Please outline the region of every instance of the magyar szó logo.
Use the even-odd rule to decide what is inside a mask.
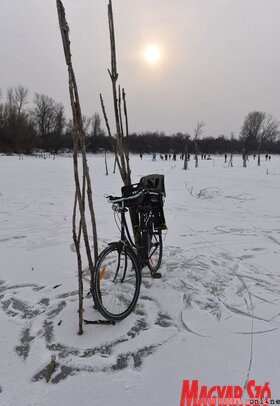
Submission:
[[[264,385],[256,385],[255,380],[249,380],[244,389],[239,386],[215,386],[211,387],[203,386],[199,386],[198,380],[189,381],[184,379],[182,387],[180,406],[239,406],[262,405],[267,406],[273,404],[280,404],[280,400],[276,400],[271,399],[271,393],[268,382],[265,382]]]

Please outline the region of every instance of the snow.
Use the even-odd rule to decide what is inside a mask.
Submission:
[[[77,336],[78,326],[77,265],[73,247],[71,226],[74,190],[72,159],[67,156],[43,159],[34,157],[0,156],[0,339],[1,357],[0,384],[0,404],[6,406],[35,406],[92,404],[102,406],[112,404],[116,406],[179,405],[183,380],[198,379],[200,385],[214,386],[219,385],[244,386],[248,379],[254,379],[259,386],[268,381],[274,399],[280,399],[279,380],[280,365],[279,344],[280,313],[279,309],[280,287],[279,255],[280,251],[279,198],[280,158],[274,155],[269,163],[263,158],[260,168],[251,157],[247,168],[243,168],[240,156],[233,156],[233,168],[225,164],[223,156],[214,156],[212,160],[199,160],[199,167],[195,169],[193,157],[187,171],[182,170],[182,161],[152,161],[151,156],[145,155],[142,160],[136,155],[131,157],[133,181],[137,182],[141,176],[152,173],[164,174],[167,196],[164,209],[169,229],[164,237],[164,256],[161,270],[163,279],[151,279],[148,271],[144,269],[140,297],[136,309],[128,318],[114,326],[84,325],[84,335]],[[122,180],[117,173],[113,175],[113,156],[108,157],[110,176],[105,176],[104,156],[89,154],[88,161],[91,173],[100,249],[109,242],[118,238],[118,230],[114,222],[112,209],[104,197],[105,193],[119,195]],[[101,318],[93,307],[92,297],[86,297],[84,303],[85,319],[92,320]],[[53,356],[58,364],[48,384],[43,373]],[[89,290],[89,274],[84,261],[84,275],[85,293]]]

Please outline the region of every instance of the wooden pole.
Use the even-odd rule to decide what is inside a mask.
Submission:
[[[122,119],[121,94],[120,86],[117,86],[118,77],[116,55],[116,46],[114,28],[114,21],[113,16],[112,1],[109,0],[108,7],[108,15],[110,39],[111,61],[111,69],[108,69],[112,84],[113,102],[115,119],[116,129],[116,145],[115,152],[116,160],[123,183],[127,186],[131,185],[131,172],[129,163],[128,136],[128,121],[125,94],[124,90],[122,90],[122,97],[124,109],[125,121],[125,126],[126,138],[124,135],[124,131]],[[136,243],[140,240],[138,215],[136,212],[135,208],[130,208],[129,212],[134,236]],[[105,110],[103,100],[101,101],[103,113],[104,114]],[[110,127],[106,123],[107,129]]]
[[[82,155],[83,178],[85,182],[85,186],[87,193],[87,201],[91,217],[91,221],[94,246],[94,257],[96,262],[98,255],[98,248],[96,224],[92,195],[91,181],[87,162],[86,151],[85,133],[84,129],[78,91],[77,85],[71,59],[71,54],[69,34],[69,27],[66,20],[64,7],[61,0],[56,1],[60,31],[63,45],[66,64],[68,68],[68,74],[69,92],[73,118],[73,124],[74,128],[73,135],[74,140],[73,159],[75,187],[76,187],[75,196],[75,201],[73,215],[73,223],[75,222],[76,216],[76,204],[78,203],[80,214],[81,227],[85,245],[89,268],[91,275],[93,274],[94,267],[88,233],[85,211],[85,201],[83,201],[83,194],[80,183],[78,164],[78,148],[80,147]],[[73,235],[74,243],[77,244],[76,250],[78,262],[79,282],[79,334],[83,333],[82,327],[83,297],[82,272],[79,245],[79,240],[76,235],[76,231],[73,224]]]

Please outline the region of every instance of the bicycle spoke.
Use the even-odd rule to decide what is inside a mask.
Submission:
[[[97,306],[103,315],[109,319],[116,320],[126,317],[133,309],[136,303],[139,293],[141,278],[139,269],[135,261],[133,252],[128,252],[128,249],[124,248],[123,250],[116,247],[111,247],[105,250],[98,264],[98,275],[94,278],[95,282],[95,286],[94,297],[97,302]]]
[[[151,271],[152,272],[156,272],[159,268],[161,264],[162,256],[162,240],[160,232],[159,233],[153,232],[152,232],[150,236],[150,248],[148,258],[148,266]]]

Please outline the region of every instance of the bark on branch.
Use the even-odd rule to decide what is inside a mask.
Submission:
[[[93,239],[94,245],[94,257],[96,262],[98,255],[98,248],[96,224],[92,194],[91,181],[87,161],[85,135],[77,85],[71,59],[71,54],[69,34],[69,27],[66,20],[65,11],[63,4],[61,0],[56,0],[58,17],[60,30],[63,46],[66,64],[68,68],[68,74],[69,92],[73,118],[73,123],[74,129],[73,133],[74,145],[73,154],[74,176],[76,190],[75,193],[75,199],[73,215],[73,237],[76,249],[78,265],[79,283],[79,334],[82,334],[82,308],[83,296],[82,273],[82,268],[80,250],[80,240],[77,235],[75,226],[76,214],[76,204],[78,204],[80,215],[80,222],[85,245],[89,268],[92,276],[94,265],[92,257],[85,212],[85,203],[84,192],[85,188],[87,192],[87,201],[90,213]],[[81,188],[78,163],[78,150],[80,147],[82,154],[82,163],[84,184]]]
[[[114,28],[114,21],[113,16],[112,1],[109,0],[108,7],[108,15],[110,39],[111,61],[111,69],[108,69],[109,74],[111,79],[113,98],[114,113],[116,128],[116,135],[115,150],[116,162],[123,182],[126,186],[131,185],[131,172],[129,160],[128,135],[128,121],[125,91],[118,86],[117,83],[118,78],[116,52],[116,46]],[[138,216],[134,208],[130,208],[130,215],[135,241],[139,242],[138,220]],[[103,113],[109,135],[112,139],[112,135],[105,109],[102,97],[101,95],[100,97]],[[123,125],[123,113],[125,120],[125,128]],[[123,105],[123,112],[122,113],[122,107]]]

